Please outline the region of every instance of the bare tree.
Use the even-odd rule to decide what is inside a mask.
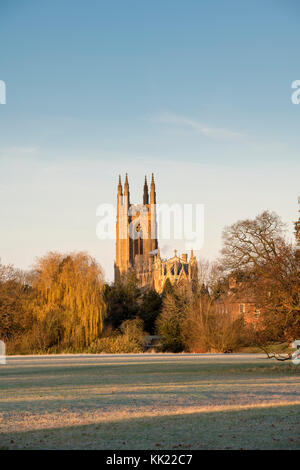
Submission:
[[[262,313],[262,319],[260,323],[260,329],[256,332],[257,343],[263,350],[268,352],[268,357],[274,357],[279,360],[288,360],[291,355],[287,356],[268,351],[267,344],[273,341],[292,341],[300,332],[300,266],[299,259],[296,255],[296,248],[284,238],[285,227],[278,215],[265,211],[253,220],[239,221],[224,230],[223,237],[224,245],[220,262],[224,272],[228,274],[233,272],[243,280],[239,286],[240,291],[250,292],[254,295],[256,304]]]
[[[269,262],[277,256],[278,252],[278,246],[283,239],[285,226],[277,214],[265,211],[253,220],[248,219],[237,222],[224,230],[223,235],[222,266],[229,271],[257,268],[265,263]]]

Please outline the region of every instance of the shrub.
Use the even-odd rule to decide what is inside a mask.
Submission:
[[[126,320],[121,324],[120,329],[123,335],[127,337],[129,341],[133,341],[142,346],[144,343],[144,341],[143,320],[139,318],[137,318],[130,320]]]
[[[232,352],[236,350],[243,344],[244,337],[244,323],[242,318],[234,318],[228,314],[218,312],[211,296],[203,288],[196,293],[189,294],[185,291],[175,287],[173,291],[168,293],[164,299],[162,312],[158,318],[157,323],[157,332],[161,337],[161,351],[180,352],[180,351],[197,352]]]
[[[130,338],[126,335],[118,335],[110,337],[100,338],[96,340],[87,348],[85,348],[85,353],[106,353],[111,354],[134,353],[139,353],[143,352],[141,345],[134,339]]]

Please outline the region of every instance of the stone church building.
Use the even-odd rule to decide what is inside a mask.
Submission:
[[[158,245],[157,232],[156,203],[156,193],[153,173],[149,192],[146,176],[143,191],[143,204],[132,204],[130,200],[130,193],[127,173],[123,189],[120,175],[118,184],[117,197],[116,242],[116,256],[114,268],[115,272],[115,281],[119,280],[121,276],[133,269],[137,277],[140,287],[151,288],[161,293],[168,278],[171,283],[191,283],[193,279],[197,279],[197,260],[192,251],[189,261],[187,254],[177,255],[176,249],[173,257],[169,259],[162,259]]]

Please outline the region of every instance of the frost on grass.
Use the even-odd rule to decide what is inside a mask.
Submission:
[[[1,369],[0,394],[0,428],[2,448],[61,448],[131,449],[178,448],[299,448],[300,372],[298,368],[289,364],[275,364],[256,356],[172,356],[168,355],[120,356],[70,356],[30,358],[9,358],[8,365]]]

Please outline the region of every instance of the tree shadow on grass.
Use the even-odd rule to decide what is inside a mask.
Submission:
[[[12,390],[20,387],[29,389],[37,387],[64,386],[69,384],[76,385],[111,385],[145,383],[150,384],[154,382],[165,383],[191,383],[201,380],[210,380],[252,378],[273,378],[286,377],[287,373],[290,377],[299,377],[300,369],[290,364],[282,363],[278,364],[270,363],[259,364],[247,363],[238,364],[228,363],[180,363],[164,361],[153,363],[129,363],[125,366],[118,364],[75,364],[71,366],[54,364],[22,367],[9,367],[1,370],[1,380],[0,389],[7,389]]]
[[[5,449],[109,449],[113,450],[126,449],[136,450],[143,449],[177,449],[181,450],[196,449],[300,449],[300,421],[299,417],[300,405],[279,405],[242,409],[198,412],[174,415],[139,417],[124,416],[123,420],[113,420],[84,425],[67,425],[60,427],[23,432],[0,433],[0,448]]]

